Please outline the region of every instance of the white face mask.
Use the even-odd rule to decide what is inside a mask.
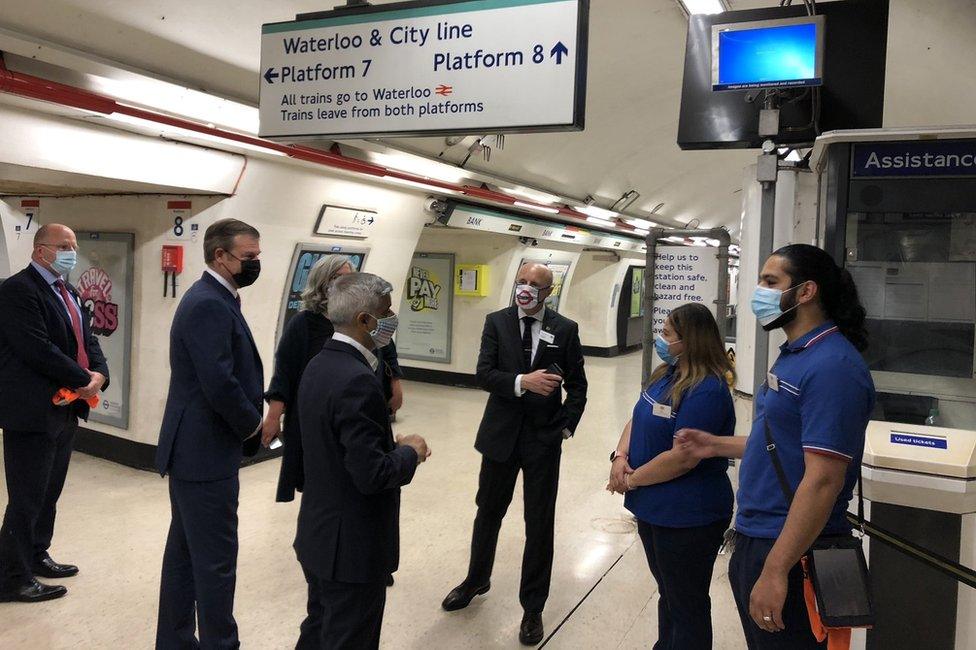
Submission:
[[[542,289],[533,286],[528,284],[516,284],[515,297],[516,305],[526,311],[529,311],[537,307],[540,303],[539,296]]]
[[[390,343],[398,327],[398,316],[395,314],[389,317],[381,318],[372,317],[377,320],[377,325],[375,329],[369,333],[377,349],[385,347]]]

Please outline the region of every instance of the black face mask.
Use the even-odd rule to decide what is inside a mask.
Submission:
[[[261,261],[256,259],[242,260],[228,252],[229,255],[241,263],[241,271],[231,275],[238,288],[242,288],[252,285],[259,277],[261,270]]]
[[[241,271],[232,276],[238,287],[246,287],[252,285],[259,277],[261,270],[261,264],[260,260],[254,259],[252,260],[241,260]]]

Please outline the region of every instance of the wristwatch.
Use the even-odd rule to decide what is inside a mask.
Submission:
[[[610,454],[610,458],[609,459],[612,464],[616,459],[622,457],[627,459],[628,455],[624,453],[622,453],[617,450],[613,450]]]

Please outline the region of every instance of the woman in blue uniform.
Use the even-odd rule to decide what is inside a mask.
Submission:
[[[710,309],[700,304],[686,304],[671,312],[655,345],[658,356],[665,362],[653,372],[648,388],[643,392],[613,454],[609,491],[626,493],[624,506],[637,517],[639,534],[660,593],[658,609],[659,637],[654,650],[709,650],[712,646],[711,605],[709,590],[714,562],[732,515],[733,493],[727,474],[728,462],[720,458],[699,461],[686,451],[673,445],[675,432],[685,427],[703,430],[718,436],[733,436],[735,419],[729,385],[734,372]]]

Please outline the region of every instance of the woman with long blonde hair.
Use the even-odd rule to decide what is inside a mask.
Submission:
[[[655,340],[655,350],[664,363],[656,368],[642,393],[612,455],[609,491],[625,494],[625,507],[635,515],[648,563],[659,589],[658,621],[659,637],[654,650],[706,650],[712,647],[711,607],[709,593],[714,562],[732,516],[733,496],[725,458],[699,460],[674,442],[675,432],[689,427],[722,436],[734,435],[735,419],[730,389],[734,373],[713,315],[705,305],[693,303],[680,306],[667,317],[662,334]]]

